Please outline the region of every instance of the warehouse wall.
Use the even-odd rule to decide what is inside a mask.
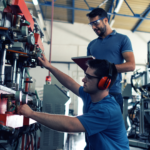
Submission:
[[[86,54],[86,49],[89,42],[94,39],[98,37],[97,36],[89,25],[76,23],[72,24],[65,23],[59,22],[54,22],[53,27],[52,51],[52,58],[51,56],[52,61],[63,61],[72,62],[71,57],[81,56],[85,56]],[[132,33],[131,31],[120,29],[114,29],[118,32],[127,35],[130,39],[131,40],[134,52],[136,64],[136,69],[142,69],[139,71],[143,71],[145,69],[145,65],[147,61],[147,43],[150,39],[150,34],[148,33],[138,32]],[[73,64],[67,65],[69,64],[59,63],[54,63],[53,65],[73,78],[79,83],[84,75],[83,72],[77,65]],[[41,89],[45,83],[45,78],[48,74],[48,72],[46,69],[42,69],[38,67],[34,69],[30,69],[30,75],[36,79],[36,87],[37,89]],[[71,99],[72,101],[70,105],[70,109],[74,109],[74,113],[76,116],[77,112],[78,98],[70,92]],[[49,58],[49,55],[50,45],[44,43],[46,57]],[[131,73],[127,73],[127,80],[129,84],[130,82],[130,78],[133,73],[134,72],[129,72]],[[50,22],[48,21],[47,20],[46,25],[48,29],[47,32],[50,33]],[[124,72],[123,75],[124,77]]]

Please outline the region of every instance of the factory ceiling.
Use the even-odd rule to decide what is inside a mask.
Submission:
[[[109,22],[111,26],[111,27],[116,28],[131,30],[132,32],[137,31],[146,32],[150,33],[150,0],[54,0],[54,15],[53,17],[54,21],[66,22],[74,24],[75,22],[80,23],[88,24],[88,19],[85,15],[92,10],[94,8],[99,7],[104,9],[107,11],[109,18]],[[40,10],[37,10],[32,0],[25,0],[26,4],[27,4],[28,8],[32,9],[33,11],[34,16],[39,16],[36,14],[40,13],[42,16],[44,20],[51,20],[51,18],[52,0],[39,0],[38,3]]]

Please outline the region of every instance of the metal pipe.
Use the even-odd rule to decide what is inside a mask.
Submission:
[[[50,50],[49,61],[51,64],[51,58],[52,44],[52,38],[53,24],[53,18],[54,12],[53,14],[54,10],[54,0],[52,0],[52,5],[51,10],[52,8],[51,13],[51,28],[50,41]],[[49,72],[49,77],[50,75],[50,70]]]
[[[6,49],[5,48],[2,52],[1,50],[0,57],[0,84],[3,85],[4,84],[5,74],[5,63],[6,53]]]
[[[12,83],[16,83],[16,69],[17,63],[17,59],[14,59],[13,64],[13,72],[12,79]]]
[[[25,68],[23,68],[22,75],[22,86],[21,84],[23,90],[24,87],[24,82],[25,72]]]
[[[20,83],[20,68],[18,68],[17,73],[17,79],[16,79],[18,86]],[[19,87],[20,87],[20,86],[19,85]]]
[[[20,27],[20,21],[22,16],[21,15],[17,15],[16,26],[17,29],[21,28]]]
[[[144,134],[145,131],[144,126],[144,98],[141,98],[140,107],[140,133],[141,135]]]

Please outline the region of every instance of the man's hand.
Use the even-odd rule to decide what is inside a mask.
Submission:
[[[40,54],[42,55],[41,59],[39,56],[38,59],[41,65],[48,69],[50,65],[49,61],[47,60],[44,54]]]
[[[33,113],[33,111],[28,105],[24,104],[25,105],[20,105],[17,111],[19,113],[17,114],[24,115],[26,117],[30,118]]]

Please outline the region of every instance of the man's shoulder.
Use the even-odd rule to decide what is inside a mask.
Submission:
[[[103,106],[103,107],[110,108],[108,107],[113,108],[111,107],[115,108],[118,107],[118,104],[115,99],[112,95],[108,95],[108,96],[104,98],[101,102]]]
[[[125,39],[129,39],[129,37],[127,35],[116,32],[116,36],[119,38]]]

